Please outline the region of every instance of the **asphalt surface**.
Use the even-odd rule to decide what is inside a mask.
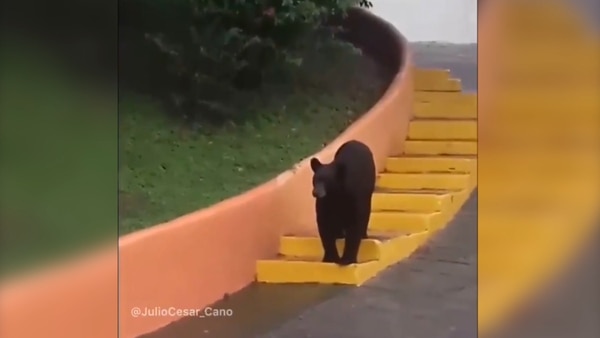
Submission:
[[[410,258],[391,267],[359,288],[353,287],[318,285],[279,285],[253,284],[211,307],[215,309],[229,309],[234,314],[230,317],[208,318],[187,317],[154,332],[141,336],[145,338],[195,338],[202,337],[235,338],[263,337],[292,338],[312,337],[319,338],[361,338],[373,336],[380,338],[477,338],[477,198],[475,192],[452,222]],[[421,67],[450,68],[454,76],[461,78],[465,91],[477,91],[477,46],[430,43],[413,44],[417,65]]]

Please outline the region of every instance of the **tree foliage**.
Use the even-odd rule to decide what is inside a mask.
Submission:
[[[175,79],[176,85],[169,96],[176,110],[185,117],[192,117],[201,111],[204,118],[215,120],[227,119],[227,108],[222,106],[222,98],[231,95],[231,91],[252,90],[260,87],[267,72],[282,65],[294,67],[302,64],[302,57],[296,54],[297,46],[307,34],[312,34],[318,31],[333,34],[335,27],[325,27],[324,23],[330,16],[344,16],[349,8],[354,6],[371,7],[371,2],[363,0],[186,0],[181,10],[189,15],[180,15],[179,20],[182,30],[147,31],[145,37],[167,57],[169,74]]]

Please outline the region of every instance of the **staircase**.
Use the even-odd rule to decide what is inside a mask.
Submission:
[[[369,239],[362,241],[357,264],[345,267],[320,262],[323,253],[319,237],[298,237],[284,236],[280,241],[279,258],[257,261],[257,281],[267,283],[311,283],[361,285],[387,267],[409,256],[435,232],[445,226],[468,198],[477,183],[477,94],[463,93],[460,80],[451,78],[449,71],[418,69],[415,73],[415,119],[410,122],[408,136],[402,155],[388,158],[383,172],[378,175],[372,202],[372,211],[369,227]],[[339,253],[343,248],[343,240],[338,240]]]

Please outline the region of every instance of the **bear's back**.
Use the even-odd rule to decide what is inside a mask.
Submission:
[[[376,171],[373,155],[368,146],[359,141],[351,140],[342,145],[335,154],[334,161],[344,167],[345,173],[345,179],[344,186],[346,191],[362,194],[372,193],[375,187]]]

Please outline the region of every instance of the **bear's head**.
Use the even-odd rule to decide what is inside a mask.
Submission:
[[[333,192],[339,191],[342,189],[342,185],[344,173],[344,168],[339,164],[334,161],[334,162],[327,164],[323,164],[316,158],[312,158],[310,162],[311,168],[313,172],[313,181],[312,179],[313,186],[312,195],[316,198],[323,198]]]

